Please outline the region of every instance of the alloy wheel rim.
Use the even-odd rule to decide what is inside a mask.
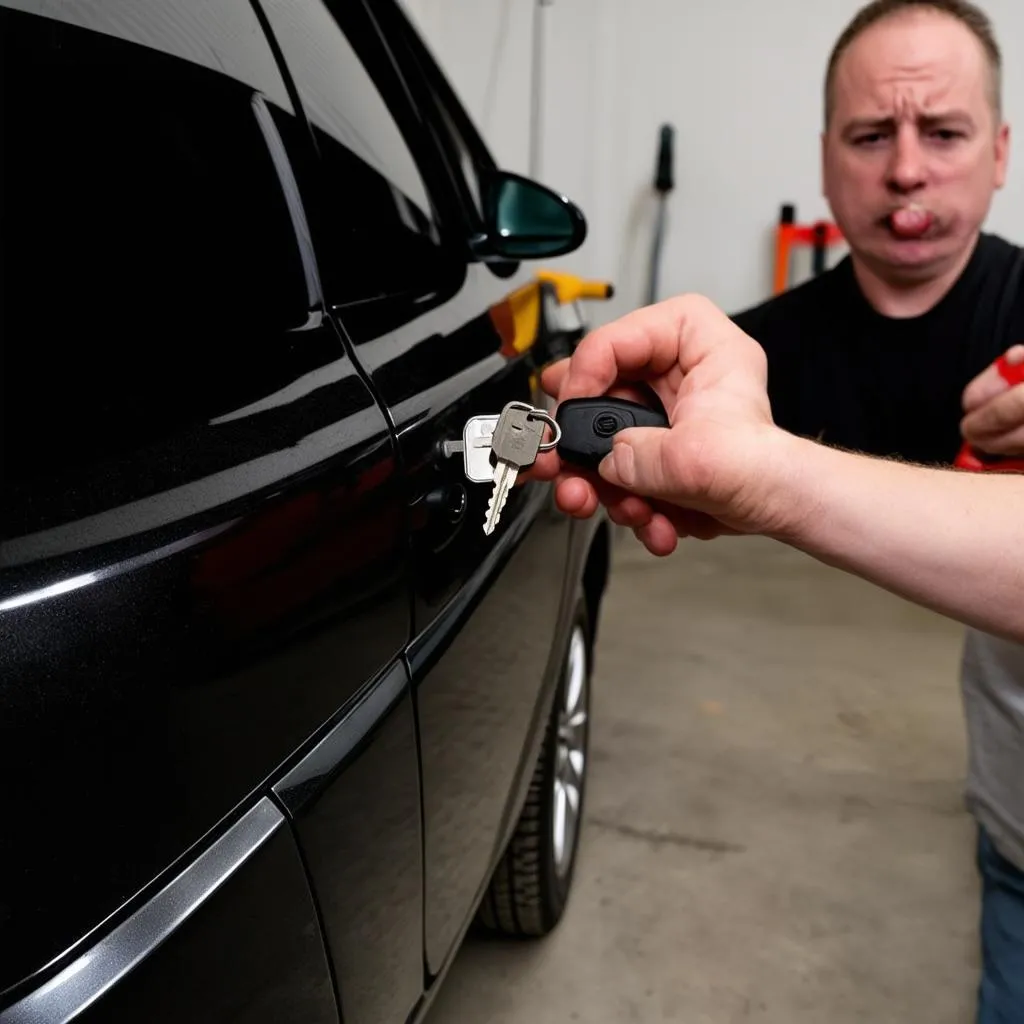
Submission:
[[[572,861],[580,823],[580,812],[583,782],[586,763],[586,738],[588,711],[587,647],[582,627],[576,625],[570,638],[565,668],[566,680],[558,713],[552,814],[554,863],[558,878],[565,879]]]

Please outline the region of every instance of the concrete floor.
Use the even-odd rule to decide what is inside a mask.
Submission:
[[[572,902],[560,928],[546,942],[521,944],[469,938],[430,1015],[430,1024],[671,1021],[841,1024],[856,1021],[945,1024],[971,1021],[976,971],[977,888],[972,861],[973,832],[960,800],[965,755],[957,673],[961,631],[950,623],[773,543],[750,538],[687,544],[670,560],[653,560],[628,535],[619,542],[600,635],[585,829]]]

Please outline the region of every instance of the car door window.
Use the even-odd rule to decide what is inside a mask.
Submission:
[[[0,8],[2,199],[2,466],[4,497],[0,505],[1,541],[10,541],[213,475],[260,453],[261,439],[231,422],[243,411],[340,354],[307,326],[316,297],[316,273],[274,114],[291,111],[286,88],[251,7],[240,0],[218,4],[201,32],[189,4],[162,4],[154,18],[139,18],[134,0],[55,6],[41,1]],[[5,544],[8,564],[18,558]]]
[[[428,157],[421,147],[416,155],[394,115],[395,98],[385,96],[378,84],[382,73],[374,67],[374,78],[365,62],[375,46],[368,39],[358,53],[346,33],[365,37],[374,33],[370,21],[360,19],[359,4],[333,4],[330,8],[318,0],[265,0],[264,9],[294,78],[299,97],[311,123],[323,165],[325,238],[321,253],[324,264],[325,289],[332,304],[340,306],[376,298],[406,294],[424,297],[436,292],[446,278],[461,271],[461,262],[443,236],[439,211],[425,179],[423,163]]]
[[[374,14],[386,28],[389,43],[397,61],[414,84],[413,88],[418,106],[434,130],[438,145],[461,200],[463,215],[471,231],[480,231],[484,225],[483,194],[483,181],[487,173],[496,168],[496,163],[485,142],[421,37],[413,28],[400,8],[389,2],[374,5]]]
[[[436,120],[442,136],[442,145],[448,154],[452,168],[452,172],[464,196],[471,206],[473,215],[482,225],[484,216],[481,177],[482,168],[478,155],[474,154],[473,148],[457,125],[451,112],[431,89],[431,98],[434,103],[438,116]]]

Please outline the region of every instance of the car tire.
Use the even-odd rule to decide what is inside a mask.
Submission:
[[[573,879],[582,824],[587,769],[592,662],[592,637],[585,599],[580,596],[569,631],[559,682],[526,801],[513,835],[493,875],[477,916],[486,930],[513,937],[542,937],[554,929],[564,913]]]

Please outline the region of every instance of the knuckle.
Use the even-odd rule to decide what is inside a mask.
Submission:
[[[1004,431],[1022,425],[1022,412],[1019,401],[1015,396],[1007,395],[1008,400],[994,407],[992,425],[993,429]]]
[[[668,301],[672,304],[674,317],[685,323],[703,323],[710,317],[720,314],[718,309],[707,296],[694,292],[685,292],[677,295]]]
[[[676,489],[686,494],[699,495],[708,493],[713,487],[716,474],[715,461],[705,441],[699,438],[689,437],[679,437],[672,443],[662,445],[662,463],[661,470],[670,489]]]

